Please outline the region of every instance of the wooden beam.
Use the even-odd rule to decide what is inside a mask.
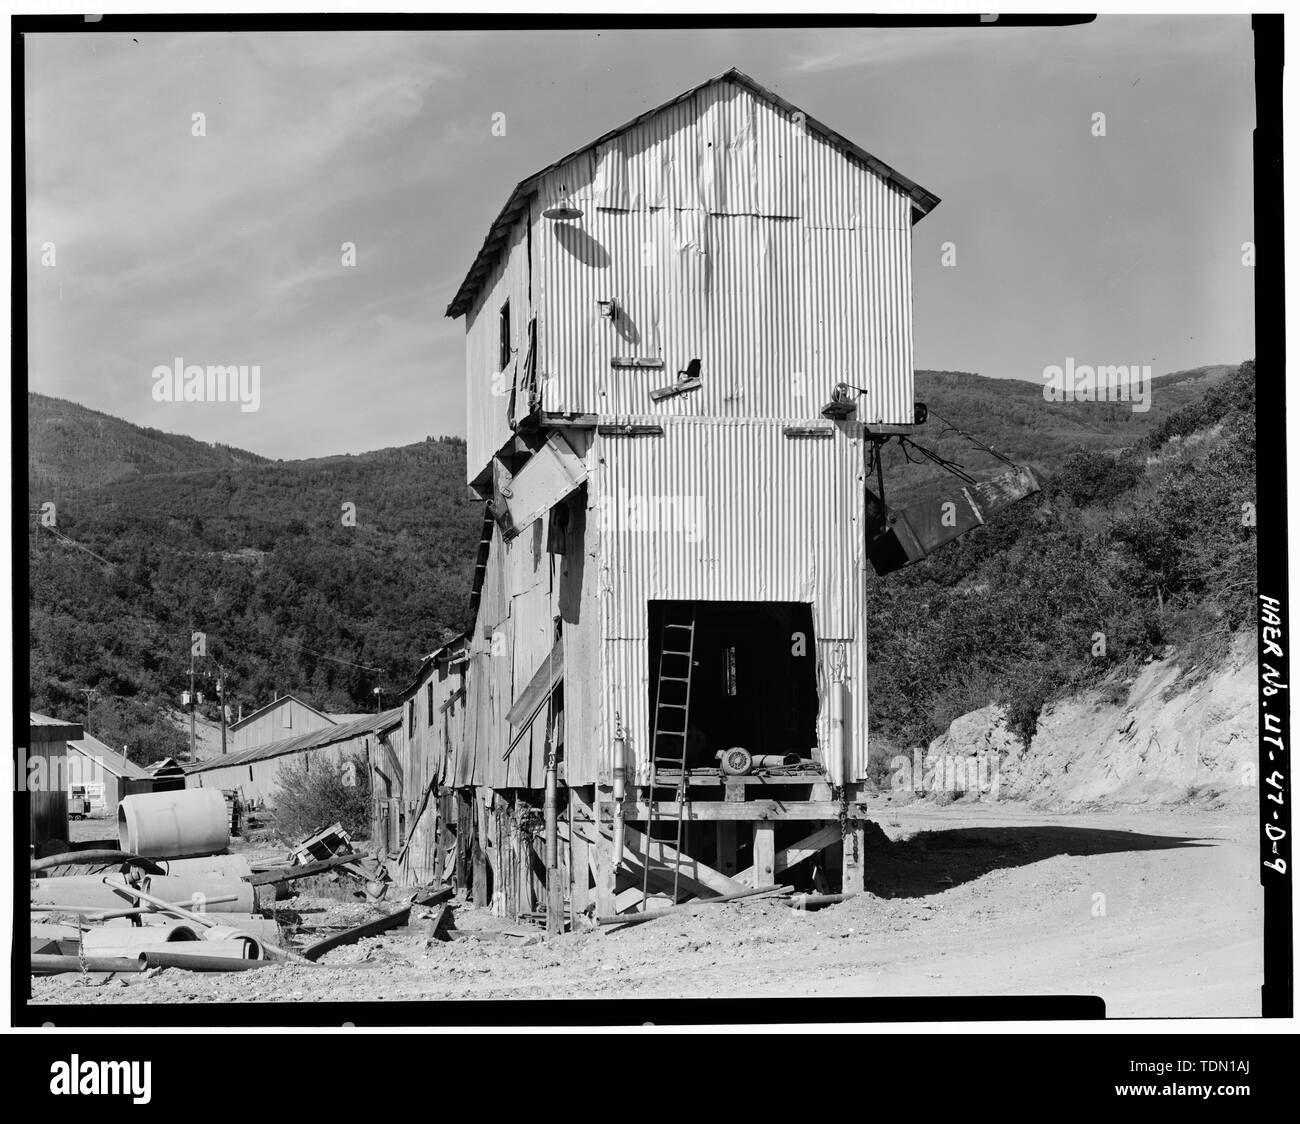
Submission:
[[[569,824],[577,821],[580,815],[575,798],[571,794],[569,804],[569,823],[562,819],[560,823],[561,838],[567,835],[569,849],[570,903],[571,926],[576,929],[578,924],[577,917],[585,913],[591,901],[590,886],[590,855],[591,847],[586,833],[569,829]]]
[[[487,849],[488,835],[486,810],[476,791],[471,802],[473,813],[471,821],[467,826],[473,834],[472,859],[473,894],[475,906],[479,908],[486,908],[488,904],[488,870]]]
[[[363,854],[351,852],[307,864],[275,868],[246,876],[242,879],[255,887],[263,885],[288,882],[322,873],[336,867],[357,862],[367,857]]]
[[[865,835],[861,824],[851,825],[849,830],[845,832],[843,842],[843,863],[841,892],[845,894],[856,894],[864,891],[865,854]]]
[[[594,837],[592,844],[592,854],[595,859],[595,901],[597,914],[606,914],[615,912],[615,888],[617,869],[612,852],[612,833],[608,840],[598,832],[597,825],[593,822],[588,826]],[[598,789],[594,797],[595,809],[599,812],[604,810],[603,795]]]
[[[679,889],[702,896],[739,892],[747,887],[685,853],[680,856],[681,863]],[[652,877],[659,873],[669,879],[673,878],[678,860],[678,853],[672,845],[660,840],[650,840],[648,854]],[[640,870],[646,859],[646,846],[643,834],[629,826],[625,826],[625,863]],[[612,839],[612,828],[609,832],[603,822],[601,828],[602,839]],[[599,908],[600,915],[609,915]]]
[[[753,864],[751,868],[751,878],[749,884],[755,887],[772,885],[775,874],[775,827],[769,822],[756,822],[753,828]]]
[[[786,801],[774,799],[764,799],[739,802],[711,801],[692,801],[687,804],[685,819],[691,821],[775,821],[782,820],[805,821],[838,821],[843,805],[836,801]],[[624,804],[626,822],[646,822],[648,810],[646,803],[629,801]],[[673,819],[677,814],[678,804],[673,801],[656,802],[656,820]],[[869,815],[866,805],[849,803],[847,811],[848,819],[865,821]],[[612,813],[602,805],[602,831],[612,819]]]
[[[411,911],[411,906],[409,905],[391,914],[374,919],[356,927],[323,939],[305,948],[302,954],[307,960],[316,961],[324,954],[336,948],[405,924]]]
[[[823,850],[839,844],[841,840],[841,833],[838,824],[831,824],[820,828],[789,846],[775,852],[773,875],[777,874]],[[736,873],[732,876],[739,881],[754,882],[754,866],[750,867]],[[719,831],[725,825],[719,823]]]

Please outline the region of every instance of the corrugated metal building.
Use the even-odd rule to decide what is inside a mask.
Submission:
[[[212,787],[237,793],[244,804],[252,808],[273,806],[282,765],[306,763],[308,769],[340,767],[344,760],[359,757],[371,763],[384,744],[384,734],[398,723],[399,711],[395,709],[382,713],[366,715],[341,723],[334,723],[262,745],[256,745],[222,756],[210,758],[184,768],[188,787]]]
[[[391,859],[390,870],[402,883],[440,882],[450,874],[446,859],[453,842],[458,809],[452,793],[457,757],[464,744],[465,685],[465,637],[455,638],[424,658],[414,682],[402,693],[396,713],[401,719],[383,741],[380,752],[372,757],[372,787],[375,811],[372,838]]]
[[[68,784],[70,792],[75,785],[85,788],[92,815],[116,818],[118,805],[124,796],[155,791],[155,777],[143,767],[131,761],[88,732],[79,739],[68,742]]]
[[[548,745],[557,747],[563,780],[598,852],[607,820],[648,821],[656,717],[670,707],[664,656],[678,623],[689,621],[693,646],[684,757],[702,791],[686,818],[718,821],[717,839],[697,830],[693,842],[722,869],[772,871],[772,819],[819,820],[846,813],[845,851],[860,872],[861,810],[853,801],[867,767],[864,504],[869,443],[912,429],[911,226],[938,198],[734,69],[617,129],[517,185],[447,311],[466,320],[469,483],[488,503],[467,652],[464,743],[450,776],[491,808],[544,788]],[[745,780],[755,841],[733,840],[737,809],[725,809],[716,754],[737,747],[799,760],[799,775],[758,770]],[[765,786],[782,785],[782,812],[753,799]],[[597,897],[612,898],[615,882],[608,870],[597,878]],[[574,900],[587,897],[586,873],[571,876]],[[620,761],[630,787],[625,799],[613,791]]]
[[[292,737],[328,727],[336,722],[333,718],[292,695],[286,694],[233,723],[228,727],[228,745],[231,752],[238,752],[252,747],[266,745]]]

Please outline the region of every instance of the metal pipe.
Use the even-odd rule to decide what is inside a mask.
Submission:
[[[179,907],[173,906],[161,899],[157,898],[146,892],[105,880],[105,884],[120,893],[130,895],[155,905],[161,910],[209,928],[215,927],[222,923],[200,914],[196,914]],[[283,949],[269,942],[262,941],[263,949],[271,955],[271,959],[303,962],[304,958],[295,953]]]
[[[158,864],[149,859],[121,850],[96,849],[90,850],[68,852],[31,860],[30,871],[35,873],[61,866],[127,864],[139,867],[147,873],[160,874],[164,872]]]
[[[75,955],[31,954],[31,973],[37,975],[54,974],[68,972],[82,972],[138,973],[145,970],[146,966],[143,960],[135,957],[88,957],[83,960]]]

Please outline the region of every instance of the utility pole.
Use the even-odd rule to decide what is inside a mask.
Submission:
[[[376,698],[376,713],[379,713],[381,709],[382,693],[382,688],[378,686],[373,688],[373,693]]]
[[[195,718],[195,701],[196,703],[194,677],[195,673],[193,643],[192,641],[190,656],[189,681],[189,692],[188,696],[190,715],[190,759],[195,761],[196,741]]]
[[[91,706],[93,697],[98,693],[95,688],[82,688],[79,692],[86,696],[86,720],[84,728],[86,734],[90,732]]]
[[[221,754],[226,756],[227,750],[226,727],[226,705],[225,700],[226,694],[225,690],[226,674],[222,665],[218,661],[218,678],[216,682],[216,687],[220,716],[221,740]]]

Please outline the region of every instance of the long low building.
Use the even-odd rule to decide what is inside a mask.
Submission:
[[[368,762],[374,761],[388,731],[401,724],[401,710],[393,710],[367,715],[226,755],[212,758],[189,766],[185,769],[188,787],[213,787],[238,793],[240,800],[248,807],[272,806],[282,766],[306,762],[308,768],[336,766],[349,757],[361,756]]]

